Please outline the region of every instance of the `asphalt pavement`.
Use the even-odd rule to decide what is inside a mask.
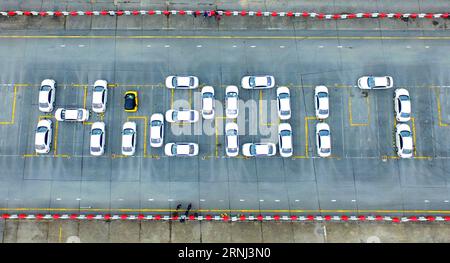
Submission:
[[[242,31],[121,31],[57,30],[51,31],[11,31],[0,38],[1,77],[0,102],[4,109],[0,115],[0,206],[3,211],[13,211],[17,208],[33,211],[38,209],[60,211],[97,209],[102,212],[123,209],[136,209],[128,211],[165,212],[179,204],[193,203],[193,210],[234,213],[290,213],[294,214],[350,211],[363,214],[378,211],[394,214],[423,213],[436,213],[449,210],[449,144],[450,105],[447,99],[450,82],[448,54],[450,49],[448,32],[400,31]],[[192,141],[200,144],[200,156],[191,158],[168,158],[161,150],[149,147],[148,122],[151,114],[182,105],[200,110],[199,90],[172,92],[163,86],[165,76],[173,74],[187,74],[199,76],[201,86],[210,85],[216,89],[217,108],[224,101],[225,85],[239,85],[241,77],[247,74],[270,74],[275,76],[277,85],[285,85],[291,89],[293,114],[290,122],[294,135],[294,158],[275,157],[250,159],[225,157],[222,112],[217,111],[215,121],[201,120],[197,125],[176,128],[167,123],[165,141]],[[35,156],[33,150],[35,125],[42,114],[37,109],[38,85],[45,77],[57,80],[56,107],[91,107],[92,84],[98,79],[106,79],[110,84],[108,109],[104,115],[93,115],[90,121],[106,121],[106,154],[98,158],[89,155],[89,137],[90,123],[58,123],[53,150],[48,156]],[[366,96],[355,86],[357,78],[368,74],[393,76],[396,88],[408,88],[412,98],[413,120],[411,124],[415,138],[415,159],[397,160],[393,148],[393,89],[371,92]],[[245,132],[241,132],[240,143],[268,140],[276,143],[276,107],[270,101],[275,99],[275,89],[260,92],[240,90],[242,119],[237,122]],[[332,131],[333,157],[328,159],[318,158],[315,150],[313,93],[315,85],[325,85],[329,88],[331,113],[327,121]],[[132,119],[138,123],[138,145],[136,157],[126,158],[120,155],[120,131],[123,122]],[[138,90],[140,105],[137,113],[124,113],[123,108],[123,95],[126,90]],[[213,133],[201,132],[213,129]]]

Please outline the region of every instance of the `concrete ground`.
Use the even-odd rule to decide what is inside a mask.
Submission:
[[[190,222],[182,223],[178,222],[120,221],[107,222],[103,221],[31,221],[1,220],[2,238],[3,243],[92,243],[195,243],[294,243],[446,243],[450,242],[450,225],[446,224],[430,223],[381,224],[377,223],[308,223],[242,222],[234,223],[212,222]]]

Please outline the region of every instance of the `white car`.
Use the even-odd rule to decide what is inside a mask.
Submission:
[[[199,149],[199,148],[197,143],[167,143],[165,146],[165,154],[168,156],[194,156],[198,155]]]
[[[396,145],[396,149],[397,155],[401,158],[409,158],[413,157],[413,135],[410,128],[407,124],[402,123],[396,125],[395,137]]]
[[[150,143],[151,147],[160,147],[163,145],[164,133],[164,117],[161,113],[156,113],[151,116],[150,121]]]
[[[329,117],[329,95],[328,90],[326,86],[316,86],[315,89],[315,108],[316,118],[323,120]]]
[[[172,89],[193,89],[197,88],[199,84],[199,80],[197,77],[193,76],[168,76],[165,81],[166,87]]]
[[[401,88],[395,90],[394,101],[394,107],[397,121],[400,122],[407,122],[410,120],[411,116],[411,101],[408,90]]]
[[[51,79],[46,79],[41,82],[41,85],[39,91],[39,110],[42,112],[49,112],[53,111],[54,106],[55,102],[56,84],[55,80]]]
[[[292,156],[293,152],[292,133],[292,129],[290,124],[288,123],[280,123],[278,127],[279,147],[279,151],[281,156],[284,157],[288,157]]]
[[[276,145],[273,143],[244,143],[242,147],[242,152],[244,156],[249,157],[272,156],[276,154]]]
[[[52,130],[53,124],[52,126],[52,121],[48,119],[43,119],[38,122],[35,135],[35,149],[36,153],[40,154],[44,154],[49,153],[50,150],[52,145]]]
[[[215,110],[214,109],[215,96],[214,89],[212,86],[206,86],[201,89],[202,106],[202,115],[204,119],[213,119],[214,117]]]
[[[94,156],[100,156],[104,154],[105,139],[106,135],[105,130],[105,123],[103,122],[94,122],[91,127],[90,138],[90,154]]]
[[[103,80],[97,80],[94,84],[92,99],[92,108],[93,112],[100,113],[101,113],[105,112],[106,108],[107,100],[107,92],[108,94],[107,85],[107,81]]]
[[[122,154],[127,156],[131,156],[135,154],[136,142],[137,133],[136,124],[135,122],[126,122],[123,124],[122,133]]]
[[[55,116],[56,120],[61,121],[69,121],[80,122],[87,121],[89,118],[89,111],[85,109],[80,108],[78,109],[72,109],[58,108],[55,112]]]
[[[236,86],[231,85],[226,87],[225,95],[226,113],[226,117],[229,118],[237,118],[238,114],[238,104],[239,96],[238,87]]]
[[[232,122],[228,122],[225,127],[226,151],[227,156],[232,157],[236,157],[239,153],[239,147],[238,130],[238,126],[236,123]]]
[[[273,76],[265,75],[267,76],[244,76],[241,81],[241,87],[245,89],[260,89],[273,88],[275,85],[275,80]]]
[[[320,157],[329,157],[331,154],[331,134],[329,125],[325,123],[317,123],[316,126],[316,142],[317,152]]]
[[[165,115],[166,121],[173,123],[192,123],[197,122],[199,118],[199,114],[198,111],[194,110],[185,109],[175,110],[172,109],[167,111]]]
[[[278,115],[281,120],[287,120],[291,118],[291,111],[290,96],[290,92],[288,88],[284,86],[280,87],[278,87],[276,92],[277,94],[277,99]]]
[[[359,88],[362,89],[385,89],[392,88],[393,86],[393,78],[389,76],[364,76],[360,78],[359,78],[357,83]]]

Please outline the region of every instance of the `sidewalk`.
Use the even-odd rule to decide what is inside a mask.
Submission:
[[[268,242],[301,243],[377,243],[381,242],[392,243],[406,243],[410,242],[439,243],[450,242],[450,224],[442,223],[409,223],[403,224],[381,223],[316,223],[240,222],[233,223],[213,222],[184,222],[118,221],[107,222],[102,221],[29,221],[5,220],[4,225],[2,243],[21,243],[98,242],[104,243],[108,242],[123,243],[131,242],[158,243],[203,243],[218,242],[247,243],[251,242],[260,243]]]

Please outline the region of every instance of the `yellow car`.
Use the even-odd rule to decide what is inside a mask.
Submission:
[[[125,112],[136,112],[138,108],[138,95],[137,91],[127,91],[126,93],[125,91],[124,102],[124,108]]]

